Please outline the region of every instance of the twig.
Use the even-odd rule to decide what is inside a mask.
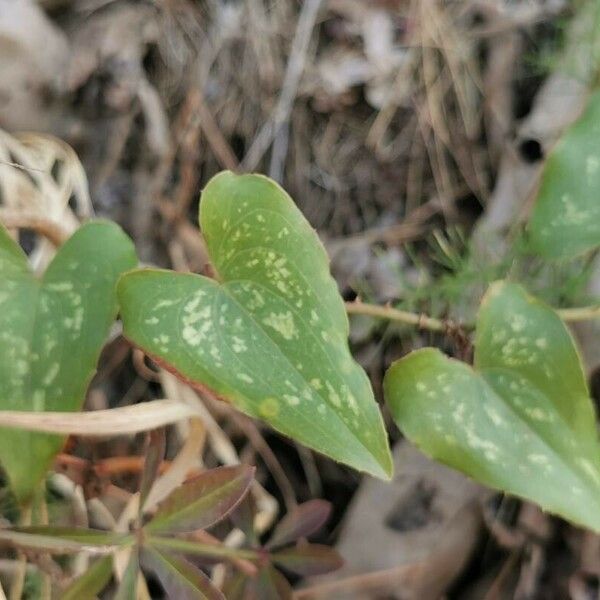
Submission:
[[[197,115],[199,120],[199,124],[216,158],[222,167],[236,172],[240,166],[236,156],[219,127],[215,118],[205,102],[201,93],[197,91],[197,97],[195,97]]]
[[[452,325],[451,323],[422,314],[405,311],[388,306],[379,306],[356,301],[346,303],[346,309],[349,314],[361,314],[403,323],[436,332],[446,332]]]
[[[574,322],[597,319],[600,318],[600,305],[595,306],[574,308],[559,309],[555,312],[565,321]]]
[[[263,125],[242,162],[242,168],[246,171],[252,171],[256,168],[273,140],[275,140],[269,173],[272,178],[280,181],[287,149],[287,124],[304,67],[309,44],[316,19],[322,0],[306,0],[303,5],[292,44],[280,95],[272,117]]]
[[[277,457],[273,452],[265,440],[260,431],[251,419],[244,416],[236,412],[232,411],[230,417],[242,430],[252,446],[263,460],[267,468],[272,475],[282,495],[287,510],[290,511],[297,507],[297,502],[294,489]]]
[[[455,323],[450,320],[443,320],[431,317],[421,313],[417,313],[396,309],[390,306],[382,306],[355,301],[345,303],[347,314],[360,314],[402,323],[437,332],[446,332],[458,329],[467,330],[472,330],[476,327],[474,323]],[[575,322],[596,319],[600,318],[600,306],[559,309],[554,310],[562,320],[568,322]]]
[[[15,210],[0,208],[0,220],[8,229],[29,229],[34,231],[48,239],[55,247],[60,247],[69,236],[69,235],[57,222],[40,216],[39,214]]]

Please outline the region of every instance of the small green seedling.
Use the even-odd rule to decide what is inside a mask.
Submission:
[[[246,499],[253,478],[254,468],[244,465],[219,468],[203,472],[176,489],[151,512],[145,511],[145,501],[156,477],[164,448],[164,437],[162,442],[151,444],[147,455],[141,484],[138,516],[131,532],[121,534],[82,528],[26,527],[0,530],[0,543],[34,552],[43,552],[54,555],[66,555],[84,551],[98,558],[86,572],[61,591],[61,600],[77,600],[96,597],[110,582],[113,576],[113,557],[118,552],[128,552],[129,556],[124,573],[113,598],[126,600],[137,597],[138,586],[145,581],[141,569],[156,576],[168,598],[196,598],[210,600],[230,600],[250,597],[236,595],[236,590],[246,591],[255,590],[260,598],[292,599],[292,589],[284,576],[276,570],[275,565],[300,575],[321,574],[340,568],[342,562],[336,551],[322,545],[309,543],[295,544],[299,539],[308,537],[325,523],[330,513],[330,506],[326,501],[314,500],[298,506],[295,511],[285,516],[277,526],[267,544],[261,547],[253,530],[254,513],[250,502]],[[237,525],[247,532],[247,548],[233,548],[224,545],[204,531],[223,521],[228,516],[232,516]],[[230,563],[232,570],[225,595],[215,587],[207,576],[188,557],[205,565],[216,561]],[[245,561],[245,571],[238,570],[240,561]]]

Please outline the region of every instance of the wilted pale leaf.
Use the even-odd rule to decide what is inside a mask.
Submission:
[[[428,455],[466,473],[484,484],[534,501],[545,509],[600,532],[600,446],[597,439],[595,417],[578,354],[570,333],[555,312],[513,284],[497,283],[492,286],[482,304],[477,323],[475,369],[445,356],[435,349],[419,350],[394,363],[386,375],[384,383],[385,396],[394,418],[404,434]]]
[[[544,167],[540,188],[530,223],[530,231],[534,248],[541,254],[550,258],[570,258],[600,245],[600,143],[600,92],[596,92],[590,98],[584,114],[563,136],[550,153]]]
[[[326,254],[316,235],[290,198],[275,182],[258,175],[238,176],[225,171],[211,180],[202,194],[200,223],[219,282],[201,276],[154,270],[137,271],[123,276],[118,287],[126,335],[137,345],[195,385],[206,386],[250,416],[263,419],[279,431],[339,461],[381,477],[389,477],[392,467],[385,429],[366,374],[353,359],[348,349],[348,323],[343,301],[330,274]]]
[[[201,474],[177,488],[160,504],[156,513],[152,520],[146,525],[145,529],[153,533],[160,532],[188,532],[209,527],[226,516],[237,505],[247,492],[254,474],[254,468],[246,465],[235,466],[212,469]]]
[[[41,279],[35,278],[29,268],[26,256],[0,224],[0,409],[28,411],[75,411],[80,408],[104,341],[117,310],[115,288],[117,279],[122,272],[135,266],[136,258],[132,243],[119,227],[111,223],[95,222],[83,226],[62,247]],[[19,501],[27,501],[63,443],[64,437],[11,429],[0,429],[0,461],[7,473],[13,490]]]

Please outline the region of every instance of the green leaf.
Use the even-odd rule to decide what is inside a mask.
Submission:
[[[5,544],[16,547],[58,554],[65,554],[84,551],[96,554],[106,554],[117,548],[133,542],[131,536],[98,530],[60,527],[35,527],[22,527],[10,529],[0,529],[0,545]]]
[[[260,569],[257,575],[253,577],[240,573],[234,574],[226,583],[224,589],[224,593],[227,600],[291,600],[293,596],[293,590],[283,575],[270,566],[265,566]]]
[[[139,508],[140,514],[143,510],[144,506],[147,497],[158,475],[161,463],[165,455],[166,442],[166,438],[164,429],[155,430],[150,433],[148,447],[146,451],[140,486],[140,493]]]
[[[251,581],[247,575],[243,573],[235,571],[225,583],[223,588],[223,592],[227,600],[254,600],[250,592]]]
[[[199,212],[202,230],[219,282],[192,274],[178,274],[157,270],[143,270],[127,274],[121,279],[118,290],[126,336],[160,363],[171,368],[190,383],[209,388],[248,415],[262,419],[281,432],[341,462],[383,478],[389,478],[393,467],[383,422],[367,376],[351,356],[348,346],[348,322],[343,301],[329,272],[327,256],[319,239],[291,199],[276,183],[263,176],[223,173],[210,180],[203,193]]]
[[[206,543],[198,542],[193,539],[188,539],[176,537],[162,537],[153,535],[146,538],[148,546],[158,549],[173,551],[178,553],[198,556],[208,560],[221,559],[230,560],[238,558],[249,560],[257,560],[261,557],[257,551],[241,548],[235,548],[227,546],[221,543]]]
[[[133,600],[137,598],[138,578],[140,573],[139,564],[139,557],[137,548],[132,548],[128,563],[120,583],[117,589],[113,600]]]
[[[314,499],[301,504],[292,511],[283,517],[276,527],[274,532],[266,547],[271,548],[288,544],[297,540],[302,537],[307,537],[321,528],[328,519],[331,512],[331,504],[326,501],[318,499]]]
[[[496,283],[489,290],[480,309],[476,334],[475,369],[455,360],[449,359],[435,349],[418,350],[393,364],[384,379],[384,392],[395,421],[406,436],[428,455],[471,476],[484,484],[536,502],[545,509],[600,532],[600,446],[597,438],[595,417],[578,353],[570,333],[555,312],[514,284]]]
[[[247,492],[254,474],[254,468],[246,465],[217,468],[204,472],[176,489],[160,504],[154,517],[144,528],[150,532],[167,532],[171,533],[192,531],[209,527],[225,517],[241,500]]]
[[[274,563],[298,575],[305,576],[314,576],[324,574],[339,569],[343,564],[343,560],[336,550],[327,546],[318,544],[302,544],[294,547],[278,551],[272,554],[272,559]]]
[[[534,249],[542,255],[552,259],[571,258],[600,245],[600,152],[598,140],[600,136],[600,90],[590,97],[585,112],[564,134],[549,155],[544,166],[541,182],[530,224],[530,232]]]
[[[150,569],[156,574],[168,597],[180,600],[225,600],[223,594],[213,586],[209,578],[200,570],[183,558],[179,557],[167,552],[163,552],[149,548],[144,550],[142,560],[144,566]]]
[[[79,577],[72,582],[61,594],[61,600],[79,600],[89,598],[94,598],[101,592],[111,579],[112,575],[112,556],[105,556],[96,561]]]
[[[35,278],[30,270],[26,256],[0,224],[0,409],[28,411],[75,411],[80,409],[102,346],[117,310],[115,287],[120,274],[136,265],[135,251],[131,242],[118,226],[105,222],[95,222],[82,226],[61,248],[41,279]],[[0,432],[0,461],[7,473],[14,493],[21,503],[27,502],[65,440],[60,436],[3,428]]]
[[[282,574],[272,567],[267,566],[260,570],[255,581],[255,596],[256,600],[292,600],[293,595],[293,591],[290,585]]]

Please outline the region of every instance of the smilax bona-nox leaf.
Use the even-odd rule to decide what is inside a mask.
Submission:
[[[165,366],[198,387],[207,388],[248,415],[262,419],[277,430],[341,462],[380,477],[390,477],[391,461],[384,426],[367,376],[351,356],[348,346],[348,321],[343,301],[329,272],[327,255],[320,241],[290,197],[275,182],[258,175],[236,175],[225,171],[211,180],[203,191],[200,207],[200,225],[217,278],[150,269],[131,272],[123,277],[117,287],[126,337]]]

